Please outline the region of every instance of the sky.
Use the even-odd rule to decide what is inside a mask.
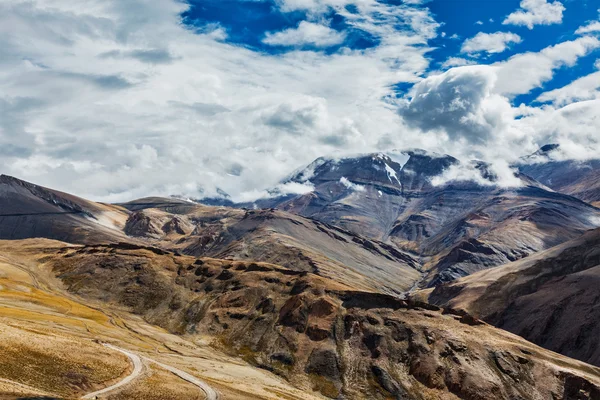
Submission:
[[[509,165],[547,143],[561,143],[559,158],[587,159],[600,157],[600,0],[96,0],[0,0],[0,172],[95,200],[117,202],[152,195],[198,198],[228,193],[236,202],[257,199],[291,172],[321,156],[341,157],[355,154],[414,148],[449,154],[463,160],[480,159],[491,163],[500,176],[511,177]],[[280,192],[301,190],[280,185]]]

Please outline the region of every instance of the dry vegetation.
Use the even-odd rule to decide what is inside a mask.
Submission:
[[[508,333],[495,329],[467,316],[459,315],[423,304],[402,301],[387,295],[355,291],[346,286],[307,272],[296,271],[270,264],[177,256],[155,249],[120,245],[54,248],[42,258],[46,272],[52,270],[70,291],[95,303],[118,304],[156,324],[197,343],[206,342],[263,370],[269,370],[306,392],[317,391],[329,399],[338,397],[378,399],[404,397],[419,399],[513,399],[577,398],[566,396],[571,391],[587,393],[592,400],[598,391],[600,370],[583,363],[551,353]],[[191,370],[215,386],[251,392],[248,387],[253,380],[237,380],[229,370],[229,380],[218,374],[219,367],[213,356],[199,363],[205,370]],[[160,337],[161,347],[180,352],[188,346],[180,341],[175,346]],[[263,392],[279,398],[278,389],[269,391],[263,386]],[[169,363],[183,365],[169,356]]]
[[[311,396],[293,388],[272,374],[259,370],[205,345],[198,345],[147,323],[122,309],[88,300],[84,306],[80,299],[64,291],[62,283],[53,277],[46,263],[50,254],[55,254],[69,245],[47,240],[0,242],[0,360],[0,399],[11,399],[40,396],[71,399],[111,385],[130,373],[133,367],[127,357],[100,345],[98,341],[111,343],[180,369],[205,380],[220,391],[223,399],[279,399],[277,392],[291,399],[307,399]],[[102,398],[119,399],[204,399],[204,394],[199,389],[153,363],[145,363],[143,375],[119,391],[109,393]]]

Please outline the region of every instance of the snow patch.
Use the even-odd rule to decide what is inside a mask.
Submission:
[[[600,217],[592,215],[588,218],[591,224],[597,227],[600,227]]]
[[[393,178],[398,182],[396,183],[401,184],[398,178],[395,170],[386,163],[384,163],[387,174],[389,179],[391,183],[393,183],[392,178]]]
[[[399,164],[401,169],[403,169],[406,164],[409,160],[410,159],[410,155],[403,151],[395,150],[393,150],[386,153],[391,160]]]
[[[104,211],[93,216],[96,218],[92,218],[86,215],[85,218],[90,221],[107,228],[113,230],[121,230],[125,224],[125,220],[122,214],[116,212],[108,211]]]

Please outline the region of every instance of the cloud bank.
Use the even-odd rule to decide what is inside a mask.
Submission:
[[[519,54],[489,65],[469,65],[476,61],[455,57],[448,60],[445,71],[432,71],[430,54],[440,26],[423,2],[415,0],[399,4],[373,0],[277,0],[272,11],[286,16],[301,13],[305,18],[295,26],[264,33],[265,47],[285,48],[272,54],[229,42],[230,31],[218,24],[184,25],[181,16],[190,6],[180,1],[123,0],[14,0],[0,5],[0,172],[101,201],[122,201],[149,195],[181,195],[191,198],[229,193],[235,201],[271,195],[263,189],[273,187],[294,169],[324,155],[338,156],[400,148],[423,148],[467,159],[479,158],[500,166],[549,142],[559,142],[572,154],[598,155],[598,90],[584,81],[540,94],[538,106],[513,104],[516,96],[544,86],[560,68],[568,68],[600,47],[599,38],[584,34],[538,51]],[[556,20],[561,3],[525,0],[509,23],[530,26]],[[491,44],[472,42],[473,50],[494,53],[508,43],[516,43],[514,38]],[[359,49],[345,44],[348,35],[361,35],[374,44]],[[334,29],[329,23],[332,18],[343,22],[343,29]],[[397,85],[409,87],[407,95],[397,93]],[[311,189],[280,187],[281,192]]]

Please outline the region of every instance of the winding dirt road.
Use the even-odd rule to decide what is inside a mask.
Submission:
[[[170,366],[142,356],[143,359],[156,364],[165,369],[178,376],[184,380],[198,387],[204,391],[206,395],[206,400],[218,400],[219,396],[217,391],[204,382],[185,372]]]
[[[139,377],[139,376],[143,370],[143,364],[141,358],[137,355],[133,353],[126,350],[121,349],[115,346],[108,344],[104,344],[104,346],[116,351],[120,352],[128,356],[133,363],[134,369],[132,373],[128,376],[119,382],[113,385],[101,390],[86,395],[81,399],[94,399],[98,396],[112,391],[117,389],[129,383],[135,379]]]
[[[166,370],[176,375],[182,379],[200,388],[206,395],[206,400],[218,400],[219,396],[218,392],[206,383],[195,377],[185,372],[171,366],[159,362],[144,356],[140,356],[136,354],[109,344],[104,343],[104,346],[127,355],[134,364],[134,369],[132,373],[119,382],[111,386],[101,390],[86,395],[81,399],[94,399],[103,394],[116,390],[125,385],[138,378],[143,370],[143,364],[142,360],[153,363]]]

